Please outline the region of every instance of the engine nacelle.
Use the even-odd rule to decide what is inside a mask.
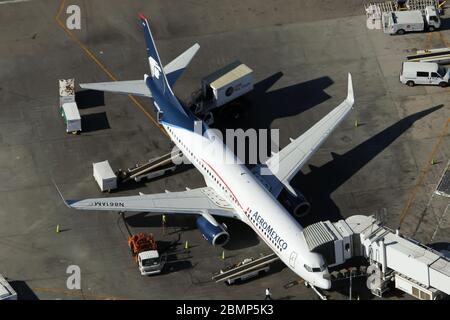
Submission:
[[[286,189],[285,189],[280,193],[279,200],[285,207],[288,210],[295,216],[299,218],[306,216],[310,211],[311,205],[306,199],[304,195],[299,191],[293,188],[295,194]]]
[[[226,230],[225,226],[218,223],[212,216],[208,215],[202,215],[197,218],[196,222],[197,226],[205,240],[211,244],[215,246],[222,246],[226,244],[229,240],[230,236]]]

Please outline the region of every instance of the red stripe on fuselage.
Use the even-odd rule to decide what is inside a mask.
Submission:
[[[202,159],[203,162],[212,170],[225,185],[230,191],[233,196],[236,200],[239,206],[243,211],[244,209],[241,205],[239,201],[231,189],[227,184],[222,178],[211,165],[204,160]]]
[[[245,211],[240,204],[239,201],[231,189],[217,172],[213,167],[204,160],[202,158],[202,160],[218,177],[225,185],[229,190],[233,196],[236,200],[239,206],[243,210],[245,215],[250,223],[254,226],[253,230],[254,230],[259,234],[262,239],[264,239],[266,244],[273,249],[274,252],[278,254],[282,252],[279,250],[273,245],[269,239],[265,237],[261,231],[258,228],[252,221],[249,215],[247,215],[249,208],[250,210],[249,206]],[[277,253],[277,250],[281,252]]]

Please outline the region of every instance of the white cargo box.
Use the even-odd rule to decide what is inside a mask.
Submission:
[[[17,294],[14,290],[2,275],[0,273],[0,300],[17,300]]]
[[[383,29],[384,33],[395,34],[399,30],[403,30],[407,32],[414,31],[420,31],[424,30],[425,24],[422,14],[420,10],[415,10],[413,11],[400,11],[385,13],[383,14],[382,19]]]
[[[202,80],[202,83],[205,91],[212,90],[213,99],[216,108],[239,97],[253,89],[253,77],[252,70],[246,65],[237,61],[215,72]]]
[[[77,132],[82,130],[81,125],[81,119],[79,111],[76,103],[75,102],[71,102],[69,103],[64,103],[62,107],[62,115],[64,118],[66,125],[66,131],[69,132]]]
[[[60,104],[60,108],[65,103],[71,102],[75,102],[75,79],[60,79],[59,82],[59,88]]]
[[[117,188],[117,177],[113,171],[108,161],[106,161],[95,163],[93,163],[93,175],[99,186],[101,191],[107,191],[112,190]]]

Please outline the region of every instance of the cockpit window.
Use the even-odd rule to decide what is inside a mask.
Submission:
[[[325,264],[320,267],[311,267],[305,264],[304,266],[307,271],[312,272],[321,272],[325,270],[326,270],[326,266]]]

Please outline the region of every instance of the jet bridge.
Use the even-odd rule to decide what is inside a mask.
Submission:
[[[328,221],[316,223],[305,228],[304,233],[308,246],[310,250],[322,254],[330,267],[340,265],[350,258],[361,256],[367,258],[369,262],[368,273],[373,273],[370,278],[373,280],[370,288],[373,294],[380,296],[387,290],[390,283],[395,282],[395,287],[419,299],[426,300],[437,299],[445,294],[450,295],[450,261],[442,254],[412,239],[402,236],[397,232],[391,230],[384,226],[372,216],[355,215],[335,223]]]

